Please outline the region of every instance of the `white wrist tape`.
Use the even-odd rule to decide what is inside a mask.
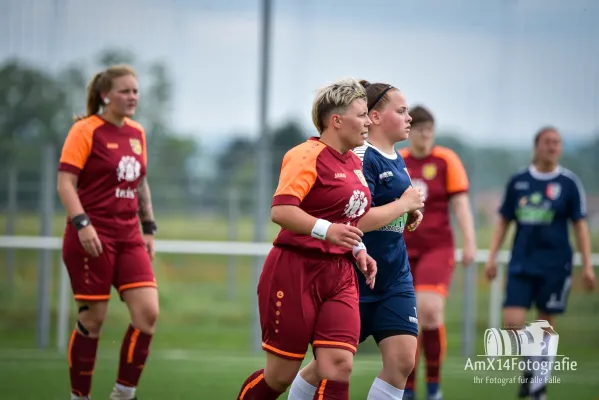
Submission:
[[[359,244],[353,247],[353,256],[356,257],[359,251],[363,250],[365,251],[367,250],[366,247],[363,242],[359,242]]]
[[[332,224],[332,223],[326,220],[322,219],[317,219],[317,220],[311,232],[311,236],[317,239],[324,240],[326,239],[326,234],[328,230],[328,229]]]

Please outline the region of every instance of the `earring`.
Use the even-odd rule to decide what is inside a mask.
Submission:
[[[108,105],[110,102],[109,98],[104,98],[103,101],[105,105]]]

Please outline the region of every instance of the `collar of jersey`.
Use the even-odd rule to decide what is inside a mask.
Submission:
[[[558,165],[554,171],[548,172],[540,172],[534,165],[530,165],[528,169],[529,172],[532,177],[538,180],[550,180],[555,178],[560,175],[563,171],[561,166]]]
[[[398,156],[398,153],[396,152],[392,155],[384,152],[371,144],[367,141],[365,141],[365,145],[368,147],[370,147],[378,152],[383,156],[388,159],[392,160],[396,160]]]

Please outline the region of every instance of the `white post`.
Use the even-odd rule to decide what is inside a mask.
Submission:
[[[69,335],[70,297],[69,295],[70,291],[69,278],[67,270],[61,259],[60,263],[59,280],[59,294],[57,320],[57,336],[56,338],[58,351],[63,355],[67,349],[67,342]]]
[[[491,282],[490,292],[489,311],[489,328],[501,328],[501,314],[503,297],[502,293],[503,289],[504,265],[500,260],[497,265],[497,275],[495,279]]]

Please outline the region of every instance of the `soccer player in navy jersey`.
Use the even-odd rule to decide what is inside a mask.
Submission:
[[[515,221],[516,231],[508,267],[506,293],[503,311],[503,325],[512,328],[520,328],[524,325],[527,311],[534,302],[538,311],[538,319],[547,321],[554,327],[555,316],[565,312],[572,280],[572,269],[573,253],[569,239],[568,222],[572,221],[576,240],[583,264],[582,275],[585,288],[591,291],[595,288],[595,276],[591,262],[590,237],[586,220],[586,201],[584,188],[576,175],[558,164],[562,150],[561,137],[554,127],[544,127],[536,135],[534,141],[534,155],[532,163],[528,168],[514,175],[508,182],[503,203],[499,211],[500,216],[493,235],[485,271],[489,280],[493,280],[497,274],[496,255],[501,246],[510,223]],[[545,398],[546,386],[541,379],[530,380],[537,372],[527,370],[518,396],[541,400]]]
[[[372,207],[358,223],[358,227],[365,232],[363,241],[370,254],[378,263],[377,284],[370,288],[366,280],[359,277],[360,287],[360,312],[361,322],[360,343],[372,335],[378,345],[382,354],[383,368],[374,381],[367,396],[367,400],[401,400],[406,381],[414,366],[417,345],[418,325],[415,294],[403,234],[405,227],[412,230],[421,222],[422,214],[418,210],[423,207],[424,196],[422,191],[411,188],[411,181],[402,157],[394,149],[395,143],[408,139],[411,119],[403,93],[391,85],[362,81],[367,93],[369,115],[372,121],[366,144],[353,150],[363,161],[362,168],[372,196]],[[307,400],[313,398],[318,380],[316,364],[312,362],[299,373],[292,385],[289,400]]]

